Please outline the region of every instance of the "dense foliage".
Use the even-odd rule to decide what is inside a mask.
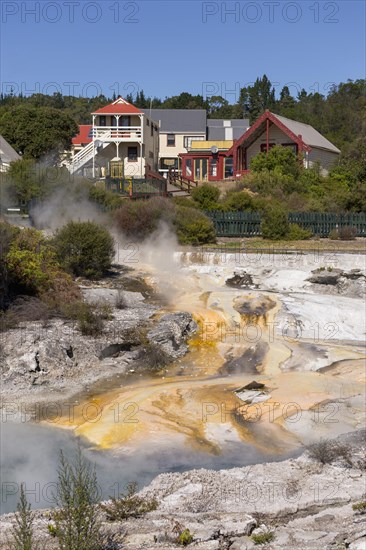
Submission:
[[[38,159],[47,154],[52,154],[53,157],[57,158],[60,152],[70,148],[72,138],[78,131],[78,126],[74,119],[59,109],[51,107],[35,107],[19,104],[11,107],[0,115],[0,133],[14,148],[18,152],[24,155],[25,157]]]
[[[201,95],[193,95],[187,92],[163,99],[147,96],[142,89],[135,95],[130,94],[125,98],[138,107],[145,108],[206,109],[210,118],[249,118],[251,125],[267,108],[280,115],[312,125],[342,150],[342,154],[353,156],[365,162],[366,141],[363,130],[366,96],[365,91],[366,81],[361,79],[333,85],[324,95],[315,90],[310,93],[301,88],[283,86],[277,97],[273,85],[267,76],[263,75],[252,84],[241,88],[237,102],[231,105],[226,98],[216,94],[205,98]],[[98,96],[93,98],[65,96],[59,93],[51,95],[35,94],[30,96],[0,95],[0,130],[2,134],[2,118],[13,108],[25,107],[44,113],[47,121],[47,109],[54,109],[60,114],[66,115],[80,124],[87,124],[91,122],[90,113],[112,101],[115,97]],[[20,140],[12,123],[5,136],[18,150],[20,142],[24,148],[24,141]],[[39,156],[39,146],[32,144],[32,156]],[[54,124],[50,137],[44,143],[55,140],[54,131],[59,125]],[[26,113],[21,111],[19,116],[25,120]],[[11,121],[8,114],[5,120]]]
[[[186,200],[183,205],[164,198],[157,197],[144,201],[125,201],[115,212],[115,220],[118,230],[127,236],[137,240],[142,240],[147,238],[155,231],[156,231],[161,223],[167,224],[177,235],[180,244],[189,244],[196,245],[215,242],[215,232],[212,222],[201,212],[196,208],[191,206],[191,201]]]
[[[57,232],[54,241],[55,249],[60,263],[75,276],[84,276],[88,278],[99,278],[110,268],[114,254],[114,243],[113,239],[107,230],[99,224],[92,222],[70,222]]]

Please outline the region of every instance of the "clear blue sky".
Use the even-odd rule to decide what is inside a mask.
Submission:
[[[352,79],[365,78],[365,2],[361,0],[315,1],[217,1],[105,0],[97,2],[80,0],[47,0],[33,1],[1,0],[1,73],[2,91],[6,91],[12,82],[16,91],[21,89],[26,94],[33,90],[48,93],[58,90],[65,94],[93,96],[100,90],[110,97],[114,92],[124,95],[144,88],[145,95],[168,96],[187,91],[193,94],[222,95],[231,102],[237,99],[238,89],[266,73],[278,90],[287,83],[294,94],[297,88],[326,93],[329,84]]]

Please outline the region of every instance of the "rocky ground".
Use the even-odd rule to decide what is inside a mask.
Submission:
[[[109,522],[101,511],[103,548],[114,549],[145,550],[149,549],[168,550],[179,547],[177,536],[187,528],[193,539],[189,547],[204,550],[244,550],[261,547],[273,550],[321,550],[362,550],[366,548],[366,532],[365,515],[352,509],[352,505],[364,501],[366,488],[364,455],[366,446],[365,430],[339,437],[332,444],[341,451],[329,463],[323,464],[305,452],[299,458],[273,463],[267,463],[221,471],[195,470],[182,473],[169,473],[158,476],[141,494],[157,499],[158,508],[139,519],[131,519],[120,522]],[[57,548],[56,542],[48,533],[47,527],[51,517],[49,510],[34,511],[37,548]],[[7,543],[14,520],[14,514],[8,514],[0,517],[1,548],[8,549]],[[254,538],[259,535],[272,539],[264,545],[256,546]]]
[[[2,380],[0,391],[2,406],[12,409],[12,419],[16,420],[15,412],[20,402],[24,405],[44,401],[64,400],[102,380],[106,380],[118,374],[154,371],[154,361],[167,363],[187,353],[186,340],[197,328],[190,314],[182,312],[164,313],[153,292],[140,278],[116,272],[113,277],[99,282],[79,281],[86,302],[108,304],[112,312],[111,318],[105,321],[102,333],[96,337],[83,335],[75,322],[65,319],[50,319],[43,321],[20,323],[18,327],[0,333],[1,376]]]

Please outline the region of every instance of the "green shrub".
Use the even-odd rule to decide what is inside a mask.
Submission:
[[[183,546],[187,546],[193,542],[193,537],[189,529],[185,528],[178,536],[177,541],[179,545]]]
[[[279,205],[274,204],[270,204],[265,207],[263,214],[261,226],[262,235],[264,238],[276,240],[281,239],[286,237],[289,231],[289,225],[288,221],[287,214],[284,208]]]
[[[11,243],[6,259],[6,265],[9,278],[12,284],[22,287],[26,293],[39,293],[50,288],[53,276],[60,268],[55,253],[39,231],[32,229],[24,229],[15,237]]]
[[[312,232],[303,228],[302,228],[297,224],[290,224],[288,233],[286,237],[289,240],[306,240],[311,238],[312,236]]]
[[[105,512],[108,520],[113,521],[122,521],[132,517],[133,518],[138,518],[151,511],[156,510],[158,504],[157,499],[137,496],[137,482],[130,482],[127,487],[127,491],[125,494],[121,494],[118,498],[110,497],[110,503],[100,505],[101,509]]]
[[[110,268],[114,255],[114,243],[113,239],[107,230],[99,224],[92,222],[70,222],[58,231],[54,240],[54,245],[58,256],[63,266],[77,276],[83,276],[96,279],[102,277],[105,272]]]
[[[220,191],[218,188],[208,184],[204,184],[200,186],[193,190],[192,195],[193,200],[199,205],[202,210],[208,210],[215,209],[217,205],[218,200],[220,196]]]
[[[17,505],[17,511],[15,515],[15,525],[12,530],[12,548],[15,550],[35,550],[36,546],[34,542],[34,530],[33,526],[34,520],[33,514],[31,511],[31,506],[27,501],[23,482],[20,488],[20,499]]]
[[[253,210],[253,200],[250,194],[244,191],[238,191],[240,192],[233,191],[228,192],[224,201],[223,202],[222,206],[224,210],[235,211],[240,211]]]
[[[352,505],[352,509],[355,511],[359,512],[363,514],[366,513],[366,501],[361,501],[363,502],[357,503]]]
[[[216,236],[214,226],[211,220],[201,212],[193,208],[189,208],[180,206],[176,206],[176,214],[174,223],[180,244],[187,244],[196,245],[212,243],[216,243]]]
[[[100,550],[100,524],[97,512],[98,492],[97,478],[95,471],[83,457],[79,448],[73,460],[69,462],[61,451],[58,472],[57,492],[55,495],[57,508],[52,513],[52,518],[55,523],[55,532],[51,533],[57,537],[60,548],[70,550]]]
[[[273,171],[278,170],[281,174],[286,175],[298,176],[301,172],[301,167],[297,157],[289,147],[284,147],[279,145],[271,148],[268,152],[260,153],[251,159],[250,166],[251,171],[255,173],[266,171]]]
[[[264,532],[266,533],[256,534],[252,535],[252,539],[254,543],[254,544],[258,545],[265,544],[274,540],[274,533],[272,532]]]
[[[337,240],[339,239],[338,230],[336,229],[332,229],[329,233],[328,238],[332,240]]]

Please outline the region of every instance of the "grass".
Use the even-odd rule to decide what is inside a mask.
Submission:
[[[202,245],[202,248],[208,250],[224,249],[230,251],[231,249],[251,251],[255,252],[269,250],[275,253],[277,249],[282,253],[283,249],[307,251],[340,252],[366,252],[366,239],[360,238],[354,241],[335,241],[327,238],[316,240],[315,239],[295,241],[285,240],[273,240],[258,238],[218,238],[218,244]]]
[[[253,535],[251,537],[255,545],[260,545],[265,544],[274,540],[274,536],[273,532],[267,532],[259,534]]]

